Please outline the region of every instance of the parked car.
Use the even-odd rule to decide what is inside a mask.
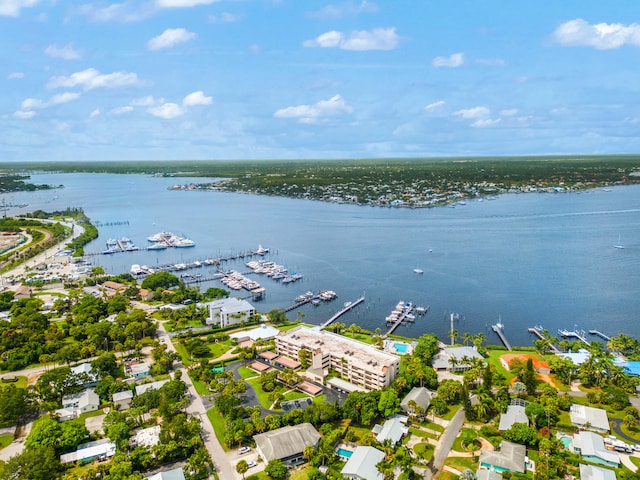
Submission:
[[[242,454],[247,453],[251,451],[251,448],[247,446],[246,446],[239,448],[238,453],[238,454]]]
[[[251,461],[247,463],[248,467],[248,468],[252,468],[258,465],[257,464],[255,461]]]

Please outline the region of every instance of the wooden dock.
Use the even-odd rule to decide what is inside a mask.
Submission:
[[[508,351],[512,351],[512,347],[504,334],[503,327],[501,323],[492,325],[492,329],[498,336]]]
[[[589,335],[590,334],[598,336],[607,341],[611,340],[611,337],[610,337],[599,331],[594,329],[590,329],[589,331]]]
[[[414,321],[413,319],[409,320],[408,316],[411,315],[414,309],[413,306],[407,307],[406,305],[402,310],[402,311],[398,316],[389,329],[387,330],[386,335],[392,334],[398,326],[405,322],[405,320],[410,321]],[[389,320],[387,320],[387,325],[389,325]],[[404,303],[403,301],[399,303]],[[399,307],[397,305],[396,309]]]
[[[326,327],[335,321],[341,316],[349,311],[361,303],[366,299],[364,295],[352,302],[346,302],[345,307],[335,314],[329,319],[320,325],[320,328],[324,328]]]
[[[546,338],[539,329],[539,327],[528,327],[528,332],[533,334],[536,336],[540,339],[545,340]],[[561,353],[560,351],[555,345],[551,344],[550,346],[550,350],[554,353],[558,354]]]
[[[586,339],[584,331],[579,331],[577,330],[571,331],[564,329],[559,329],[558,332],[562,337],[569,338],[576,338],[580,340],[586,344],[587,346],[591,343]]]

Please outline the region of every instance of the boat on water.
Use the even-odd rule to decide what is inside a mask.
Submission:
[[[117,245],[117,240],[112,238],[109,238],[106,242],[107,247],[113,247]]]
[[[166,242],[162,242],[162,241],[153,244],[147,247],[147,250],[162,250],[168,248],[169,246]]]
[[[133,264],[130,269],[130,273],[135,276],[144,274],[146,272],[144,272],[139,264]]]
[[[422,274],[425,272],[421,269],[416,267],[416,268],[413,269],[413,272],[417,274]]]
[[[155,234],[148,237],[147,236],[147,240],[150,242],[158,242],[162,241],[167,237],[172,237],[174,233],[168,232],[159,232]]]
[[[177,248],[186,248],[193,247],[195,246],[195,242],[193,240],[184,238],[180,238],[173,243],[173,246]]]
[[[267,253],[269,253],[269,248],[265,248],[261,245],[259,245],[259,246],[255,253],[259,255],[264,255]]]
[[[618,241],[613,247],[617,249],[624,249],[625,247],[623,243],[621,241],[621,236],[619,235]]]

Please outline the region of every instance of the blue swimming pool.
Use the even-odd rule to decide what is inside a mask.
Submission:
[[[408,344],[404,343],[394,343],[393,346],[396,351],[400,353],[406,353],[408,350]]]
[[[338,448],[337,451],[336,451],[339,456],[345,458],[350,458],[353,454],[353,452],[352,451],[341,448]]]
[[[567,436],[564,436],[560,438],[560,440],[564,446],[565,449],[568,450],[572,442],[572,440],[571,438]]]

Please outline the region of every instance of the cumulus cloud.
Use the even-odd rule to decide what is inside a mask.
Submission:
[[[487,128],[495,125],[499,123],[500,123],[501,119],[497,118],[498,119],[479,119],[472,123],[471,126],[475,128]]]
[[[95,118],[101,115],[101,111],[100,110],[96,108],[91,112],[89,117],[91,118]]]
[[[165,119],[172,119],[183,115],[187,112],[185,108],[175,103],[168,102],[158,106],[150,108],[149,112],[154,116]]]
[[[40,0],[0,0],[0,16],[8,16],[15,17],[19,16],[22,8],[32,7],[38,4]]]
[[[490,115],[490,111],[487,107],[481,106],[471,108],[467,109],[462,109],[454,113],[454,115],[458,116],[464,119],[473,119]]]
[[[178,44],[187,42],[197,37],[196,33],[190,32],[183,28],[178,28],[174,29],[167,29],[161,34],[148,41],[147,46],[149,50],[156,50],[173,47]]]
[[[354,31],[347,35],[341,32],[335,31],[330,31],[322,34],[314,39],[303,42],[303,46],[307,47],[338,48],[345,50],[360,51],[377,50],[388,51],[397,48],[399,44],[399,37],[394,28],[380,28],[369,31]]]
[[[13,116],[16,118],[21,119],[28,119],[32,118],[36,115],[36,111],[25,111],[19,110],[15,112],[14,112]]]
[[[305,105],[291,106],[278,110],[274,113],[274,117],[279,118],[295,118],[301,123],[316,123],[324,117],[330,117],[352,112],[353,108],[348,105],[340,95],[336,95],[328,100],[322,100],[312,105]]]
[[[70,92],[66,92],[59,94],[53,95],[49,100],[45,101],[39,100],[41,99],[29,98],[25,99],[21,104],[21,109],[24,111],[28,111],[45,108],[70,102],[79,98],[81,94]]]
[[[79,86],[86,90],[90,90],[98,88],[116,88],[134,85],[139,82],[137,74],[129,72],[115,72],[108,74],[102,74],[97,70],[93,68],[88,69],[74,73],[68,76],[59,76],[51,78],[47,86],[51,88],[67,87],[68,88]]]
[[[438,100],[438,101],[428,104],[425,108],[426,111],[432,111],[440,107],[444,106],[446,102],[443,100]]]
[[[12,72],[7,75],[7,79],[21,79],[25,77],[25,74],[22,72]]]
[[[88,17],[93,21],[100,22],[131,22],[143,20],[151,16],[157,9],[154,5],[147,2],[141,2],[138,0],[126,0],[121,3],[115,3],[102,7],[90,4],[85,4],[79,7],[79,13]]]
[[[163,8],[187,8],[196,6],[201,5],[208,5],[219,1],[221,0],[156,0],[155,3],[158,7]]]
[[[625,45],[640,46],[640,24],[634,23],[627,25],[619,23],[613,23],[609,24],[605,23],[591,24],[583,19],[578,18],[561,24],[554,32],[552,36],[556,43],[566,46],[587,46],[602,50],[619,48]]]
[[[238,21],[242,18],[241,16],[226,12],[224,12],[218,15],[210,15],[207,22],[216,24],[229,23],[233,23]]]
[[[58,58],[66,60],[76,60],[81,58],[81,53],[75,50],[72,44],[68,44],[62,47],[52,44],[47,47],[44,51],[45,54],[53,58]]]
[[[130,105],[134,107],[148,107],[153,106],[164,103],[164,98],[156,99],[152,96],[146,96],[130,101]]]
[[[200,105],[210,105],[213,101],[212,97],[203,95],[205,94],[201,91],[196,91],[189,94],[184,98],[182,103],[184,107],[188,107]]]
[[[322,19],[341,19],[345,17],[359,15],[363,13],[376,13],[379,9],[376,4],[364,0],[360,2],[347,1],[347,2],[340,4],[334,4],[328,5],[315,12],[311,12],[309,16]]]
[[[464,57],[463,53],[454,53],[448,56],[441,56],[435,57],[432,61],[432,65],[437,68],[447,67],[450,68],[456,68],[462,66],[464,63]]]
[[[122,107],[117,107],[112,109],[109,113],[113,115],[121,115],[129,113],[133,111],[135,107],[129,106],[120,106]]]

